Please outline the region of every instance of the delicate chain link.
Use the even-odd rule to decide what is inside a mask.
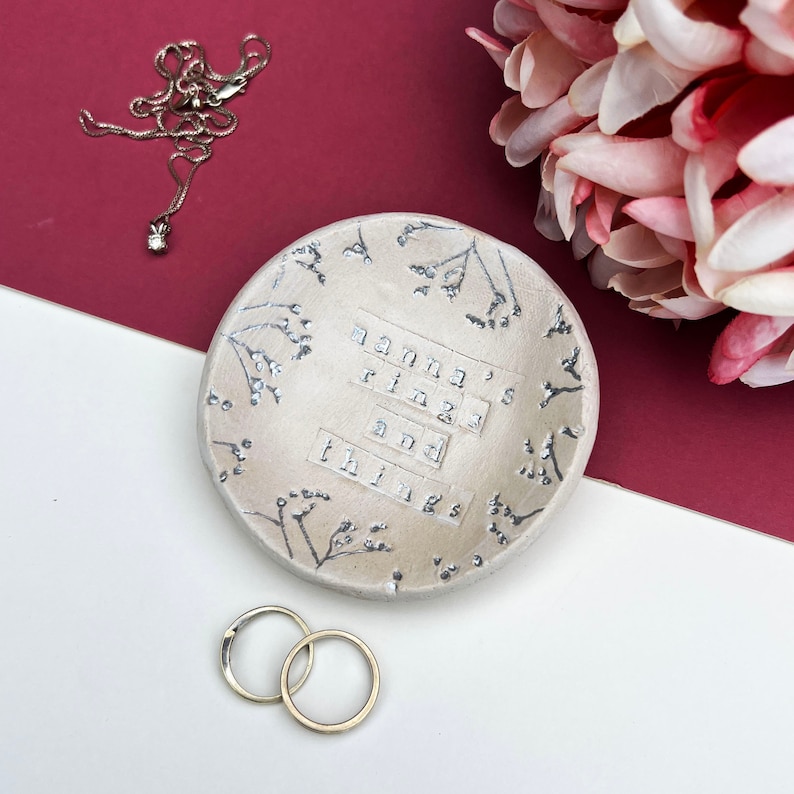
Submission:
[[[240,64],[236,70],[228,74],[216,73],[207,62],[204,48],[193,40],[170,43],[157,52],[154,62],[155,69],[166,81],[165,87],[149,96],[136,97],[129,104],[130,114],[136,118],[154,120],[156,126],[147,130],[135,130],[116,124],[95,121],[89,110],[82,109],[78,117],[83,130],[90,137],[102,137],[109,134],[125,136],[136,141],[170,137],[176,150],[168,159],[169,171],[177,186],[175,194],[168,207],[150,221],[149,250],[163,254],[167,249],[166,236],[171,229],[169,219],[181,208],[198,167],[211,157],[213,140],[231,135],[238,126],[238,117],[222,104],[239,93],[244,93],[248,81],[266,67],[271,57],[271,44],[259,36],[252,34],[245,37],[239,46]],[[176,160],[184,160],[191,164],[184,179],[176,170]]]

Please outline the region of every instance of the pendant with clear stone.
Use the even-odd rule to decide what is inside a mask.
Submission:
[[[157,254],[163,254],[167,252],[167,243],[166,236],[171,230],[170,224],[166,220],[150,222],[150,226],[148,238],[148,250]]]

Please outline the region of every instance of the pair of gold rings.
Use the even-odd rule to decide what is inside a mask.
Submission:
[[[367,645],[356,636],[345,631],[334,629],[311,632],[304,620],[294,612],[282,606],[269,605],[255,608],[238,617],[225,632],[221,645],[220,656],[221,668],[226,681],[237,694],[253,702],[267,704],[282,701],[295,719],[307,728],[320,733],[338,733],[349,730],[359,724],[372,710],[378,695],[380,684],[380,675],[376,659]],[[337,638],[350,643],[359,649],[369,664],[372,678],[371,692],[364,706],[351,718],[342,722],[329,724],[314,721],[299,711],[292,699],[292,695],[301,687],[308,677],[314,661],[314,643],[325,638]],[[267,613],[281,613],[293,619],[304,632],[304,636],[288,653],[282,667],[280,677],[280,693],[272,695],[256,695],[243,688],[236,679],[231,666],[231,651],[233,642],[239,630],[256,617]],[[308,651],[307,666],[300,678],[291,688],[288,683],[291,667],[296,657],[305,647]]]

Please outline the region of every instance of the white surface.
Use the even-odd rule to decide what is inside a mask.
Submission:
[[[427,603],[393,604],[365,602],[315,588],[270,563],[227,515],[199,460],[194,433],[194,408],[203,356],[0,288],[0,627],[4,646],[0,693],[0,792],[214,792],[429,792],[434,791],[641,792],[790,792],[794,773],[794,546],[586,479],[538,543],[488,581]],[[256,706],[233,695],[221,676],[216,654],[224,630],[240,612],[269,602],[299,611],[313,629],[336,627],[359,633],[379,658],[383,684],[379,701],[368,720],[348,734],[321,737],[304,730],[279,706]],[[329,705],[346,683],[327,667],[317,680],[341,685],[317,709]]]

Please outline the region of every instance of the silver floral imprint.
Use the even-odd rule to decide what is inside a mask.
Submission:
[[[594,441],[598,410],[598,377],[592,349],[578,315],[556,285],[525,255],[485,234],[443,218],[402,214],[381,214],[344,221],[318,231],[276,256],[255,274],[223,317],[207,356],[199,398],[198,425],[203,459],[229,509],[274,559],[305,579],[358,596],[377,599],[428,597],[478,580],[532,542],[566,499],[582,474]]]

